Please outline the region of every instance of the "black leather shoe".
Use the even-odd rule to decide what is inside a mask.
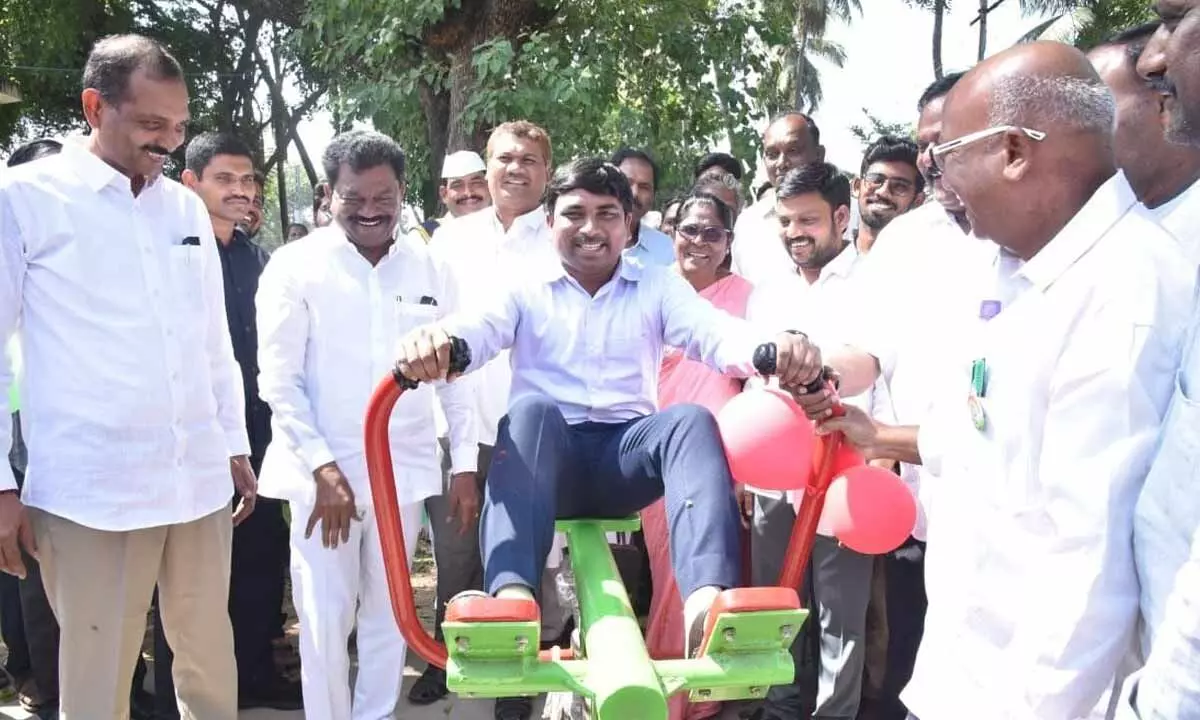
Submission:
[[[533,698],[525,697],[516,697],[514,698],[500,698],[496,699],[494,710],[494,720],[529,720],[533,711]]]
[[[262,708],[291,711],[303,709],[302,689],[300,682],[290,681],[280,677],[276,677],[265,683],[260,683],[239,691],[238,709],[247,709]]]
[[[410,689],[408,696],[408,703],[419,706],[426,706],[438,701],[447,696],[449,692],[446,682],[446,675],[444,670],[430,664]]]

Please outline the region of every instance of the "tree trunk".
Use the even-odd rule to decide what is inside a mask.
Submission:
[[[944,16],[946,5],[946,0],[935,0],[934,7],[934,17],[933,40],[932,38],[933,67],[936,79],[940,80],[944,77],[943,56],[942,58],[943,45],[942,41],[943,35]]]
[[[468,46],[452,54],[449,75],[449,114],[448,135],[446,141],[446,152],[462,150],[482,151],[487,139],[490,128],[485,127],[483,123],[477,120],[469,123],[464,113],[475,89],[476,79],[472,64],[474,46]]]
[[[983,61],[986,55],[989,6],[988,0],[979,0],[979,34],[977,60]]]
[[[809,36],[806,28],[800,27],[801,37],[794,63],[794,73],[793,110],[805,111],[806,67],[806,55]]]
[[[281,228],[281,236],[286,237],[286,229],[290,221],[288,202],[286,169],[287,149],[290,140],[287,124],[288,112],[280,92],[274,92],[272,96],[271,103],[276,149],[278,159],[276,164],[278,197]],[[275,77],[280,77],[281,63],[279,52],[279,39],[276,33],[272,47],[272,64]]]
[[[419,97],[426,123],[426,132],[429,151],[429,171],[427,183],[422,189],[422,195],[425,199],[423,210],[425,218],[434,217],[440,204],[436,190],[441,169],[447,151],[450,123],[450,94],[444,90],[437,90],[423,80],[419,86]]]

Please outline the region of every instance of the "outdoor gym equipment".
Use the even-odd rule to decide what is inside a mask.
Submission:
[[[368,470],[393,609],[401,632],[411,648],[433,665],[446,668],[448,688],[464,697],[506,697],[568,691],[586,699],[592,720],[667,720],[667,696],[687,689],[693,701],[762,698],[771,685],[792,683],[794,672],[789,648],[807,617],[796,591],[811,552],[829,476],[810,484],[792,534],[779,587],[734,589],[723,592],[710,611],[697,658],[651,660],[604,533],[637,530],[639,519],[579,519],[556,522],[557,529],[566,532],[580,609],[580,654],[557,648],[540,652],[540,615],[533,601],[468,598],[451,603],[442,629],[448,645],[442,645],[423,629],[415,609],[395,485],[387,428],[393,407],[403,392],[418,386],[396,371],[378,385],[367,410],[365,436]],[[839,440],[818,438],[814,451],[814,465],[830,475]],[[452,338],[451,373],[462,372],[470,363],[470,350],[461,339]],[[755,354],[755,367],[766,376],[775,371],[775,345],[767,344]]]

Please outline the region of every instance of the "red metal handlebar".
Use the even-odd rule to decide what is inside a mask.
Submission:
[[[401,632],[410,647],[422,657],[437,667],[445,668],[447,657],[446,645],[435,640],[423,627],[417,614],[412,589],[393,469],[388,427],[393,408],[404,390],[394,377],[390,376],[379,383],[369,403],[365,423],[365,450],[373,504],[380,537],[388,585],[395,618]]]
[[[447,660],[447,647],[426,631],[417,615],[394,476],[388,428],[392,410],[405,390],[396,378],[389,376],[379,383],[368,405],[365,422],[365,450],[373,505],[380,538],[391,602],[397,624],[409,647],[431,664],[445,669]],[[807,488],[789,540],[787,555],[777,586],[800,589],[802,575],[810,558],[827,490],[832,481],[832,468],[843,437],[839,434],[817,438],[813,464],[817,474]],[[546,661],[552,655],[544,650],[540,657]],[[569,659],[570,652],[563,650],[560,658]]]

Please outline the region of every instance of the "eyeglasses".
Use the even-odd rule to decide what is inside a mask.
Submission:
[[[881,173],[869,173],[862,177],[863,183],[872,191],[886,186],[890,188],[892,192],[898,195],[905,195],[914,192],[914,183],[904,178],[894,177]]]
[[[930,151],[931,171],[935,171],[938,177],[944,173],[944,163],[939,160],[952,152],[977,142],[999,135],[1011,132],[1018,132],[1037,142],[1043,141],[1046,137],[1046,132],[1012,125],[1003,125],[984,129],[932,147]]]
[[[704,227],[693,224],[687,224],[676,228],[677,233],[692,241],[699,240],[705,243],[712,244],[718,244],[726,241],[729,236],[729,231],[723,228],[714,226]]]

